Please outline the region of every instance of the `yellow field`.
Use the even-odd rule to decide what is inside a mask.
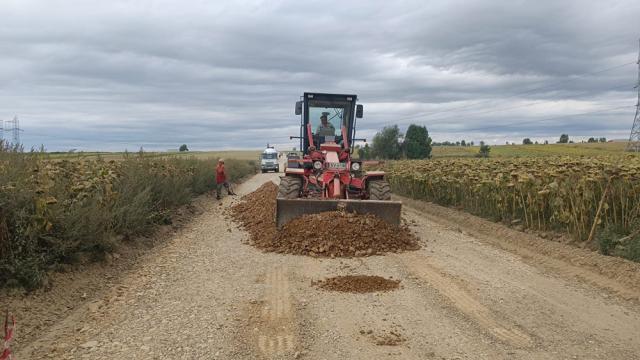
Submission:
[[[570,155],[585,156],[625,154],[626,142],[611,142],[609,143],[587,143],[565,144],[533,145],[499,145],[491,146],[490,157],[521,157],[559,155]],[[479,146],[466,147],[456,146],[434,146],[432,152],[432,156],[436,158],[443,157],[473,157],[479,152]]]

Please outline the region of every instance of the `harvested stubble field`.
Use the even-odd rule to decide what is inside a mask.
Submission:
[[[351,213],[335,211],[302,216],[287,223],[277,232],[275,222],[275,214],[277,186],[269,181],[254,192],[243,197],[243,202],[236,204],[232,209],[232,214],[251,235],[250,240],[251,244],[264,251],[318,257],[355,257],[377,255],[391,252],[395,253],[410,250],[419,250],[418,239],[405,227],[395,227],[372,215],[358,215]]]
[[[626,142],[608,142],[606,143],[579,143],[557,144],[538,144],[524,145],[520,144],[500,145],[491,145],[490,154],[492,158],[537,157],[560,156],[592,156],[615,155],[624,155],[627,144]],[[432,152],[433,158],[473,158],[479,153],[479,146],[434,146]],[[637,154],[632,154],[626,153],[626,154],[638,157]]]
[[[390,182],[395,192],[415,199],[431,201],[441,205],[452,206],[487,218],[538,231],[554,231],[567,233],[577,242],[588,240],[594,221],[598,222],[598,243],[588,244],[606,253],[616,254],[636,261],[640,260],[640,237],[632,238],[622,244],[616,242],[640,227],[640,158],[633,156],[606,157],[567,157],[488,159],[441,159],[422,161],[394,161],[383,165],[389,174]],[[595,216],[602,201],[602,206],[598,221]]]
[[[260,150],[227,150],[223,151],[195,151],[177,152],[173,151],[161,152],[144,152],[145,156],[151,158],[174,158],[206,160],[216,160],[220,158],[238,160],[250,160],[254,161],[258,160],[261,152]],[[48,153],[49,158],[53,160],[88,160],[93,159],[114,160],[118,161],[123,160],[130,156],[133,153],[121,152],[57,152],[53,153]]]

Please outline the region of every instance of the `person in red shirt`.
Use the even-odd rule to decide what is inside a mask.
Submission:
[[[218,163],[216,170],[216,189],[217,199],[220,200],[222,193],[222,187],[224,186],[226,190],[229,195],[236,195],[231,189],[229,184],[227,181],[227,177],[226,170],[224,164],[224,160],[219,158]]]

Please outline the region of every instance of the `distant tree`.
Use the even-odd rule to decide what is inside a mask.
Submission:
[[[537,141],[535,141],[535,144],[538,145],[540,143]]]
[[[567,134],[562,134],[559,139],[558,143],[569,143],[569,135]]]
[[[464,147],[468,145],[466,144],[465,140],[463,140],[459,143],[462,144],[460,145]]]
[[[182,144],[179,148],[180,153],[181,152],[185,152],[189,151],[188,148],[186,144]]]
[[[596,138],[592,137],[590,137],[587,142],[590,143],[595,143],[599,141]]]
[[[470,146],[474,146],[474,141],[471,141],[470,144]]]
[[[548,140],[545,140],[544,143],[546,145],[548,145],[549,144]]]
[[[423,159],[431,157],[432,144],[432,140],[428,135],[428,131],[425,126],[422,126],[411,124],[408,128],[404,139],[403,148],[406,157],[410,159]]]
[[[533,144],[533,143],[530,138],[524,138],[522,143],[525,145],[529,145]]]
[[[400,159],[402,152],[400,141],[399,141],[402,135],[397,125],[385,127],[373,137],[372,152],[372,156],[376,158],[389,159]]]
[[[606,137],[600,137],[599,140],[599,142],[604,143],[608,142],[607,141]]]
[[[490,146],[485,144],[484,141],[481,141],[480,143],[480,147],[477,157],[481,157],[488,158],[491,149]]]

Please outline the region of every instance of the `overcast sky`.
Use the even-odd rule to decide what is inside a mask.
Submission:
[[[560,133],[567,132],[573,137],[605,136],[609,138],[627,138],[633,120],[640,22],[640,1],[537,0],[465,1],[273,1],[147,0],[125,1],[1,0],[0,9],[0,119],[9,120],[17,114],[23,130],[22,141],[28,147],[43,144],[48,150],[136,150],[141,146],[149,150],[175,149],[184,142],[194,149],[260,148],[269,142],[289,147],[288,135],[297,133],[298,120],[294,114],[294,103],[304,91],[354,93],[365,106],[365,117],[359,124],[358,135],[369,138],[384,125],[397,124],[404,130],[411,123],[424,124],[436,141],[465,139],[490,142],[521,141],[523,137],[556,140]]]

